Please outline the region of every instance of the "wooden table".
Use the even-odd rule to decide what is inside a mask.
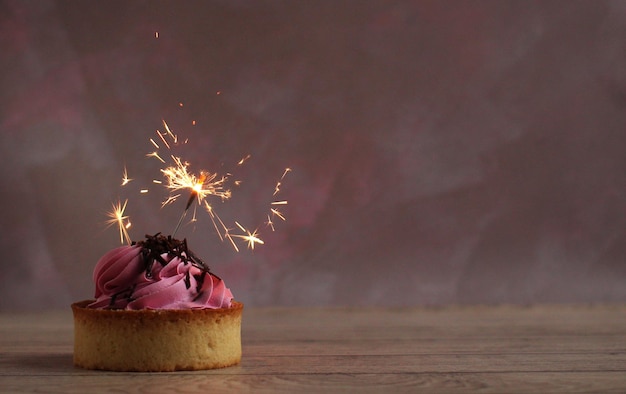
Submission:
[[[220,370],[172,373],[122,373],[91,371],[72,367],[73,322],[70,311],[23,314],[0,314],[0,393],[27,392],[68,393],[123,392],[157,393],[162,392],[208,393],[221,392],[436,392],[451,393],[554,392],[575,393],[579,392],[626,393],[626,306],[608,306],[457,307],[396,309],[360,308],[248,308],[244,311],[243,338],[244,354],[241,365]]]

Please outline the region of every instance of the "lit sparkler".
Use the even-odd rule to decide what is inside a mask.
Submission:
[[[155,150],[145,156],[160,160],[165,167],[160,169],[164,181],[153,179],[154,184],[163,186],[169,193],[162,203],[162,207],[172,204],[178,200],[182,195],[188,196],[184,209],[172,234],[172,238],[181,226],[189,211],[193,206],[193,214],[190,222],[196,222],[196,207],[202,207],[207,213],[221,241],[228,240],[236,251],[240,251],[234,238],[242,239],[249,249],[254,249],[257,244],[265,244],[257,230],[250,231],[235,220],[236,229],[229,228],[216,212],[207,199],[214,196],[224,201],[230,199],[231,193],[228,184],[240,185],[241,180],[230,181],[230,172],[223,175],[203,170],[198,173],[191,172],[189,163],[172,153],[173,147],[179,145],[178,136],[172,131],[167,123],[163,119],[164,132],[156,131],[157,138],[150,138],[149,141]],[[106,223],[110,225],[117,224],[121,242],[125,240],[130,244],[130,238],[127,231],[130,226],[129,216],[124,214],[128,202],[113,204],[113,208],[108,215],[110,220]],[[284,214],[278,210],[278,206],[287,204],[286,200],[272,202],[266,223],[274,232],[274,225],[272,218],[277,217],[282,220],[286,220]],[[275,186],[273,196],[279,193],[283,178],[292,169],[286,168]],[[125,167],[122,182],[123,186],[131,182]],[[238,162],[237,167],[242,165],[252,156],[248,154]],[[171,152],[165,155],[161,149],[166,149]],[[149,189],[142,189],[140,193],[146,193]],[[242,234],[233,233],[234,229]],[[181,144],[185,144],[189,141],[185,140]]]
[[[190,164],[178,156],[170,154],[171,164],[160,170],[165,180],[162,185],[171,192],[163,202],[162,206],[172,204],[186,192],[190,193],[184,209],[172,234],[173,237],[179,229],[193,204],[195,200],[198,204],[193,206],[193,217],[191,221],[196,221],[196,207],[204,206],[221,240],[225,237],[232,241],[225,225],[206,200],[210,196],[218,197],[223,201],[231,198],[231,192],[226,185],[229,176],[220,176],[216,173],[201,170],[198,176],[189,170]],[[156,131],[160,141],[165,148],[171,151],[172,147],[178,144],[178,137],[170,128],[167,122],[163,121],[165,132]],[[151,138],[150,142],[158,149],[147,156],[156,158],[165,163],[158,151],[161,145]],[[249,155],[239,162],[240,165],[251,156]],[[155,184],[163,182],[155,180]],[[187,143],[186,139],[183,143]]]
[[[218,174],[201,171],[199,177],[188,171],[189,164],[182,161],[179,157],[171,156],[174,165],[167,167],[161,171],[167,181],[165,187],[174,193],[180,191],[189,191],[189,196],[183,212],[172,235],[175,235],[195,199],[199,205],[202,205],[202,201],[209,196],[215,196],[219,197],[223,200],[230,198],[232,192],[224,187],[227,177],[222,177],[218,178]],[[177,200],[181,193],[170,195],[162,205],[170,204]]]

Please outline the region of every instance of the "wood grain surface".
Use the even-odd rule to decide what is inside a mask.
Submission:
[[[499,393],[505,392],[626,393],[626,305],[597,305],[593,306],[514,306],[381,309],[377,308],[250,308],[245,310],[242,333],[244,353],[241,365],[219,370],[171,373],[120,373],[83,370],[72,366],[73,321],[69,310],[38,313],[0,315],[0,392],[84,393],[237,392],[377,392]]]

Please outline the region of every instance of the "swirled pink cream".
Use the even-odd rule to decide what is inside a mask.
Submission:
[[[108,252],[99,260],[94,270],[93,277],[96,286],[95,293],[96,300],[88,307],[103,309],[126,309],[130,310],[147,309],[183,309],[226,308],[230,307],[233,295],[220,278],[192,263],[184,251],[175,254],[168,252],[160,254],[161,259],[151,259],[141,245],[119,247]]]

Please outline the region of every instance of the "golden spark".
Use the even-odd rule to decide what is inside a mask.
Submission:
[[[286,219],[282,213],[276,208],[270,208],[270,210],[272,214],[272,216],[276,216],[280,218],[281,220],[286,221]],[[287,205],[288,203],[288,201],[284,200],[280,201],[275,201],[270,204],[272,205]],[[272,228],[273,230],[273,225]]]
[[[160,161],[165,164],[166,162],[160,156],[157,151],[156,151],[146,154],[146,157],[152,157],[156,158]]]
[[[163,143],[167,148],[167,149],[171,149],[170,145],[164,137],[166,137],[158,130],[155,131]],[[150,140],[157,148],[158,149],[160,148],[153,139],[150,139]]]
[[[128,173],[126,167],[124,167],[124,169],[123,173],[121,186],[125,186],[126,185],[131,181],[133,180],[128,177]]]
[[[166,205],[173,203],[180,195],[181,194],[175,194],[177,195],[172,195],[167,197],[166,200],[163,201],[161,205],[163,207]]]
[[[208,213],[214,227],[221,241],[223,241],[223,237],[221,231],[223,230],[228,238],[228,229],[225,225],[221,219],[213,209],[211,205],[206,201],[204,201],[204,206],[207,213]],[[219,227],[218,225],[219,222]]]
[[[279,193],[280,189],[281,183],[282,182],[278,181],[275,187],[275,189],[273,195],[274,196]]]
[[[166,135],[167,135],[172,139],[174,144],[176,144],[178,141],[178,137],[172,132],[167,123],[165,120],[162,120],[162,122],[166,130]],[[162,134],[162,137],[165,143],[167,144],[167,143],[164,139]],[[169,144],[168,146],[168,150],[170,148]],[[161,135],[160,132],[159,135]]]
[[[110,219],[106,223],[108,228],[112,225],[117,224],[120,236],[120,241],[123,245],[125,239],[128,244],[132,244],[127,230],[131,227],[131,223],[129,220],[129,216],[124,215],[128,200],[127,198],[123,204],[118,200],[117,204],[113,203],[112,206],[112,210],[107,213],[107,215]]]
[[[273,195],[274,196],[280,192],[280,187],[282,184],[281,180],[282,181],[283,180],[287,173],[291,171],[291,168],[285,168],[285,169],[282,175],[276,185],[275,188]]]
[[[239,166],[243,165],[251,156],[249,153],[248,155],[247,155],[240,160],[237,164]]]
[[[272,208],[269,210],[271,211],[273,215],[278,217],[282,220],[285,221],[286,219],[283,215],[278,209]]]
[[[264,244],[264,240],[263,242],[258,236],[257,230],[250,232],[237,222],[234,223],[245,233],[245,235],[233,234],[232,237],[235,237],[243,239],[247,241],[247,245],[249,249],[254,250],[255,244]]]
[[[270,227],[273,232],[275,231],[275,228],[272,220],[271,219],[270,215],[268,213],[267,218],[267,222],[265,224]]]

